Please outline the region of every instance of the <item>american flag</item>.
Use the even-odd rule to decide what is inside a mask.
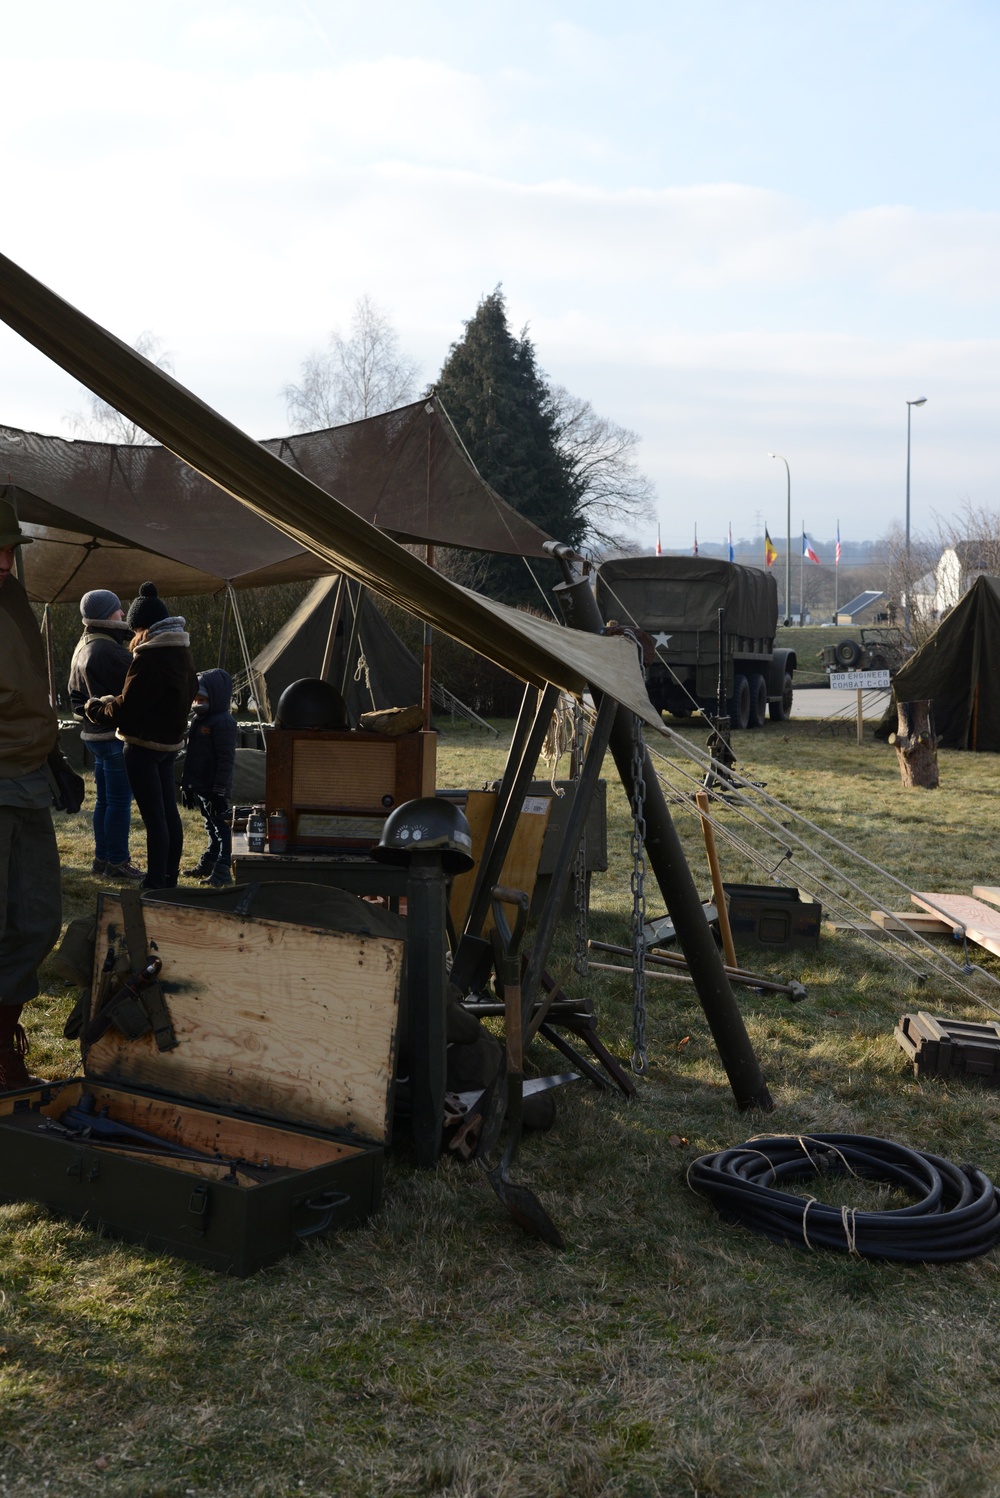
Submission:
[[[839,520],[837,526],[837,534],[835,554],[835,565],[839,566],[841,559],[842,551],[839,527]]]

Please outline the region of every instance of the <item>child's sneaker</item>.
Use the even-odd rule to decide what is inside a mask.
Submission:
[[[125,863],[119,864],[107,863],[104,872],[105,877],[111,880],[134,881],[142,880],[145,872],[127,860]]]

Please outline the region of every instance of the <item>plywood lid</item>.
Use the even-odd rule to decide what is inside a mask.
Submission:
[[[322,1129],[344,1129],[366,1140],[388,1140],[404,943],[402,919],[340,891],[309,885],[285,884],[301,914],[297,921],[256,914],[271,902],[255,901],[248,916],[225,908],[196,891],[164,891],[141,901],[149,950],[163,962],[159,977],[178,1045],[160,1052],[151,1033],[129,1041],[113,1024],[86,1051],[83,1068],[88,1075],[119,1083],[155,1088],[186,1099]],[[95,968],[98,976],[110,947],[123,948],[124,930],[120,897],[104,891],[99,898]],[[338,922],[364,930],[331,929]]]

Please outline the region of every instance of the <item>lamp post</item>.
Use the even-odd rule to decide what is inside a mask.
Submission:
[[[910,638],[910,598],[912,582],[911,572],[910,474],[911,438],[911,418],[913,406],[921,406],[926,403],[927,397],[921,397],[913,400],[907,400],[907,446],[906,479],[905,532],[905,580],[904,637],[908,645]]]
[[[778,453],[769,452],[768,456],[773,459],[779,459],[785,464],[787,481],[787,513],[786,544],[785,579],[785,612],[784,623],[788,626],[791,622],[790,597],[791,551],[791,510],[790,487],[790,469],[787,459]]]

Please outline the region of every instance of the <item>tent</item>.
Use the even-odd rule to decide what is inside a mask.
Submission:
[[[607,694],[660,732],[666,731],[648,696],[635,648],[625,637],[604,638],[564,628],[483,597],[447,579],[314,482],[301,469],[258,444],[165,373],[52,292],[6,256],[0,255],[0,315],[9,326],[133,421],[191,467],[295,543],[294,551],[310,551],[333,570],[339,569],[534,686],[551,683],[579,697],[588,686]],[[236,540],[231,532],[218,538],[223,547]]]
[[[144,579],[154,577],[163,595],[173,596],[312,579],[334,570],[330,564],[242,504],[164,447],[72,441],[0,425],[0,468],[23,525],[36,541],[23,557],[28,594],[37,602],[75,601],[91,587],[111,587],[123,597],[133,596]],[[394,539],[541,558],[548,536],[498,496],[467,458],[438,400],[432,398],[342,427],[266,441],[261,446]]]
[[[422,679],[421,666],[379,611],[369,593],[354,589],[342,616],[327,678],[339,687],[347,671],[344,695],[353,722],[357,722],[362,713],[397,706],[407,706],[421,702]],[[319,677],[325,658],[339,577],[319,579],[299,607],[250,664],[250,686],[255,699],[267,720],[272,720],[280,694],[293,681],[305,676]],[[352,634],[356,634],[356,647],[349,662],[345,659]],[[355,671],[355,654],[361,661],[360,673]]]
[[[893,678],[893,702],[879,730],[882,737],[895,728],[896,702],[931,699],[934,727],[942,748],[1000,752],[1000,683],[995,662],[1000,645],[1000,578],[981,574],[931,637]]]

